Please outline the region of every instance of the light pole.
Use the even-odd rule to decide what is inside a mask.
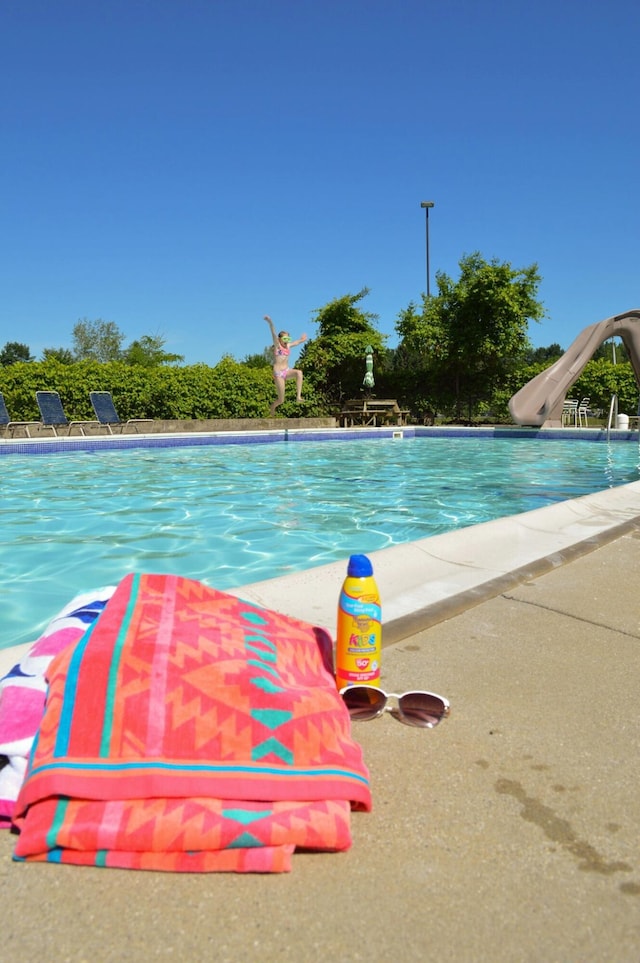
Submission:
[[[426,278],[427,284],[426,289],[427,297],[430,297],[430,271],[429,248],[429,209],[434,207],[434,201],[421,201],[421,207],[425,209],[426,221]]]

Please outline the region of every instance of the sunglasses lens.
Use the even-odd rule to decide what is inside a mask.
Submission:
[[[421,727],[435,727],[447,713],[447,707],[443,700],[437,696],[426,692],[408,692],[400,697],[398,704],[398,714],[406,724]]]
[[[351,686],[342,690],[341,695],[351,717],[355,721],[366,721],[376,718],[384,708],[387,699],[384,692],[373,687],[363,686]]]

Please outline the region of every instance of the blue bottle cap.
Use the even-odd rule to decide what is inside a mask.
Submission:
[[[367,577],[373,575],[373,568],[370,560],[366,555],[359,554],[355,555],[351,555],[349,561],[347,575],[350,577]]]

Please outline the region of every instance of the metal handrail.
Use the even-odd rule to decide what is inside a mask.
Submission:
[[[615,392],[612,396],[611,400],[609,413],[607,427],[607,440],[609,442],[612,419],[613,419],[614,409],[617,417],[617,411],[618,397]]]

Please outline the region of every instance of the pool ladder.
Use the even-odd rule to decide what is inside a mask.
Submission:
[[[618,397],[616,393],[613,393],[611,400],[610,407],[607,425],[607,442],[610,438],[610,432],[614,416],[617,424],[618,406]]]

